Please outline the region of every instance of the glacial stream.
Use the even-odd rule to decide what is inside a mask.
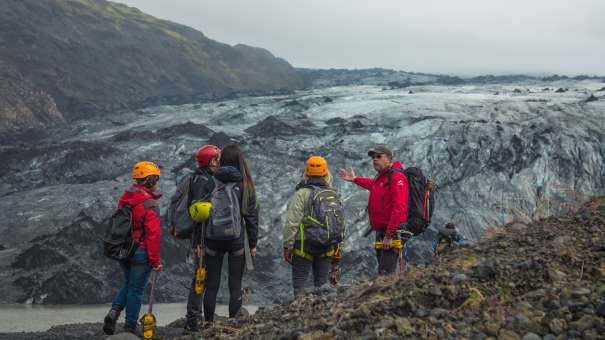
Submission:
[[[7,304],[5,305],[0,305],[0,333],[17,332],[32,332],[45,331],[54,326],[63,324],[82,323],[97,323],[102,321],[110,305],[40,305],[18,304]],[[154,314],[157,319],[158,326],[164,326],[184,316],[186,308],[186,303],[164,303],[154,305]],[[228,312],[228,306],[224,305],[218,305],[216,312],[220,316],[227,316]],[[256,306],[244,306],[250,313],[254,313],[259,308]],[[147,310],[147,305],[143,305],[141,315]],[[123,314],[120,320],[123,323]]]

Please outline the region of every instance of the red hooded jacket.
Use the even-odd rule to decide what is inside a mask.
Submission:
[[[159,208],[156,200],[162,196],[155,193],[143,185],[133,185],[124,191],[118,203],[118,209],[126,204],[132,207],[134,226],[133,238],[138,243],[142,231],[141,224],[144,216],[144,224],[145,232],[144,241],[137,245],[141,248],[146,249],[149,261],[153,268],[161,265],[160,256],[160,217]]]
[[[356,177],[354,183],[370,191],[368,206],[369,220],[373,230],[386,230],[387,235],[392,236],[397,230],[401,224],[407,221],[408,198],[409,186],[407,176],[401,172],[392,172],[389,186],[388,180],[389,175],[392,169],[403,169],[402,165],[399,161],[395,161],[390,167],[378,173],[374,179],[370,178]]]

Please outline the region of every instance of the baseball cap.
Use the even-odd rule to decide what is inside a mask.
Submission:
[[[385,154],[390,158],[392,158],[392,154],[393,156],[391,149],[389,148],[384,144],[378,144],[368,151],[368,156],[372,157],[376,154]]]

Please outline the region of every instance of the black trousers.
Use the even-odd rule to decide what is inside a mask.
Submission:
[[[228,282],[230,294],[229,305],[229,317],[234,317],[240,309],[242,305],[242,281],[245,263],[244,252],[244,248],[235,251],[223,250],[215,250],[207,247],[205,255],[206,267],[207,271],[206,288],[203,300],[203,304],[205,321],[213,321],[215,313],[217,295],[220,285],[222,265],[225,253],[228,253]]]
[[[389,275],[395,273],[396,271],[399,258],[399,251],[392,248],[388,250],[376,249],[376,254],[378,265],[378,275]],[[376,231],[376,242],[382,242],[385,235],[385,231]]]
[[[307,282],[311,270],[313,274],[314,287],[320,287],[324,285],[328,282],[328,276],[331,268],[332,258],[325,256],[314,256],[313,261],[294,255],[292,261],[292,275],[294,295],[297,296],[303,292]]]

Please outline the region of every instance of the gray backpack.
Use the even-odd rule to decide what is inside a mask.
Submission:
[[[206,229],[206,238],[213,240],[234,240],[240,238],[242,230],[242,218],[240,204],[241,193],[237,182],[232,182],[224,183],[214,178],[215,182],[215,187],[210,197],[212,207],[210,219]]]
[[[193,174],[189,174],[179,183],[174,194],[171,198],[170,205],[167,214],[167,220],[171,235],[179,239],[191,239],[195,223],[191,218],[189,214],[189,206],[192,200],[192,194],[191,192],[193,183],[199,181],[206,181],[210,180],[206,176]]]

